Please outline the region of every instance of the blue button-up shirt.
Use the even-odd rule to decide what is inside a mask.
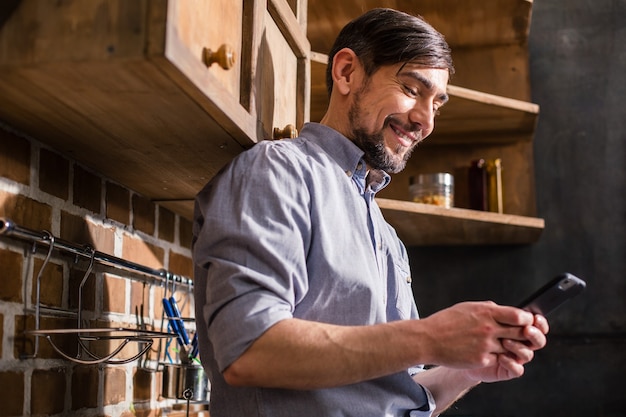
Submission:
[[[239,156],[219,173],[197,196],[194,228],[195,298],[201,357],[211,381],[210,410],[212,417],[261,416],[281,417],[382,416],[429,415],[433,406],[423,388],[412,380],[410,370],[352,385],[320,390],[294,390],[255,388],[234,388],[225,383],[221,373],[267,330],[281,320],[293,318],[351,326],[373,324],[418,317],[410,285],[411,281],[407,253],[392,227],[385,221],[373,196],[391,180],[387,174],[377,170],[367,171],[362,152],[353,142],[326,126],[311,123],[304,126],[299,137],[291,140],[261,142]]]

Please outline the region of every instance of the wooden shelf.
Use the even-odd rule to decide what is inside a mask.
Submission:
[[[376,200],[386,219],[396,230],[399,236],[407,246],[493,245],[511,245],[530,244],[538,240],[544,228],[544,219],[537,218],[487,212],[456,208],[448,209],[432,205],[396,200],[377,198]]]
[[[532,0],[496,0],[482,1],[460,0],[386,0],[340,0],[308,1],[308,13],[307,36],[310,40],[312,50],[328,53],[337,34],[346,23],[359,15],[365,10],[375,7],[388,7],[423,16],[427,21],[445,35],[448,42],[453,48],[509,44],[524,44],[527,40],[531,18]]]

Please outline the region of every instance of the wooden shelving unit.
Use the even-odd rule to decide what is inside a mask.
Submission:
[[[381,192],[377,200],[387,220],[393,225],[404,242],[410,246],[443,245],[497,245],[528,244],[538,241],[545,225],[544,220],[535,217],[534,176],[532,162],[533,137],[539,114],[539,106],[528,101],[530,96],[526,45],[530,24],[532,0],[497,0],[486,2],[459,0],[424,0],[419,2],[393,0],[389,2],[369,1],[367,7],[391,7],[422,16],[445,36],[452,49],[457,72],[448,87],[450,100],[436,119],[434,132],[416,151],[403,172],[395,175],[389,187]],[[449,209],[407,201],[409,177],[422,172],[446,172],[461,173],[476,158],[502,158],[505,169],[505,214],[457,208]],[[319,121],[324,114],[328,101],[325,83],[325,74],[328,58],[324,53],[330,50],[334,37],[347,22],[362,12],[359,0],[324,1],[309,3],[308,36],[312,47],[311,61],[311,121]],[[461,198],[464,184],[461,176],[455,176],[455,189]]]
[[[432,205],[396,200],[377,198],[377,202],[388,222],[393,226],[404,243],[409,246],[488,245],[530,244],[538,240],[544,227],[544,220],[539,218],[495,213],[456,208],[448,209]]]

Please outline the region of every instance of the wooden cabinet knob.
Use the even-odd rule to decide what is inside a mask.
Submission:
[[[273,139],[295,138],[298,136],[298,132],[294,125],[288,124],[282,129],[275,127],[273,130]]]
[[[202,60],[204,64],[208,67],[215,63],[216,63],[221,67],[226,70],[232,68],[234,64],[236,59],[236,55],[234,50],[231,46],[227,44],[223,44],[217,51],[213,51],[207,48],[203,48],[202,56]]]

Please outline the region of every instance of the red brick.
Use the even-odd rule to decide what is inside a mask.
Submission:
[[[108,312],[125,313],[126,305],[125,299],[126,289],[126,280],[123,278],[118,278],[105,273],[103,285],[103,311]]]
[[[148,409],[139,408],[135,408],[134,412],[123,412],[119,417],[161,417],[165,415],[161,410],[155,410],[147,408]],[[167,416],[169,417],[170,413],[168,411]],[[190,415],[190,417],[197,417],[199,416],[194,416]]]
[[[148,402],[151,398],[151,384],[154,373],[139,368],[135,368],[135,372],[133,376],[133,402]]]
[[[113,254],[115,239],[115,233],[113,229],[92,222],[80,216],[73,215],[62,210],[61,215],[61,228],[60,237],[65,240],[75,243],[75,244],[88,246],[98,251],[109,254]]]
[[[190,249],[192,242],[192,222],[185,218],[181,217],[179,219],[179,242],[181,246]]]
[[[98,373],[98,366],[76,366],[72,375],[71,387],[72,401],[72,410],[77,410],[83,408],[95,408],[97,405],[97,399],[99,382]]]
[[[23,410],[24,388],[24,375],[22,372],[6,371],[1,371],[0,374],[0,396],[0,404],[3,404],[0,408],[0,416],[19,416],[24,415]]]
[[[34,370],[31,379],[31,411],[33,415],[48,415],[60,413],[64,410],[64,403],[66,387],[66,374],[64,368],[53,368],[55,369],[38,370]]]
[[[79,166],[75,164],[74,169],[73,200],[74,204],[87,209],[95,213],[100,213],[102,194],[102,185],[101,178]]]
[[[153,235],[155,230],[155,214],[156,206],[148,199],[135,194],[132,198],[133,222],[133,227],[137,230],[141,231],[149,235]]]
[[[126,390],[126,373],[124,369],[113,367],[108,367],[104,369],[104,373],[103,402],[105,406],[122,402],[125,400]]]
[[[4,217],[12,221],[17,225],[38,231],[51,229],[51,221],[52,209],[48,204],[41,203],[26,197],[5,192],[0,190],[0,217]]]
[[[44,261],[45,260],[35,258],[33,264],[32,302],[36,303],[37,281],[37,276],[41,270],[40,287],[40,303],[43,305],[58,307],[62,307],[62,296],[64,292],[63,283],[63,266],[49,261],[41,271]]]
[[[124,224],[127,225],[130,223],[130,191],[123,187],[107,181],[106,186],[106,194],[105,198],[106,204],[106,217]]]
[[[5,277],[1,286],[0,284],[0,300],[11,302],[15,302],[22,303],[22,298],[23,288],[22,273],[23,257],[22,255],[8,250],[0,249],[0,264],[3,270],[1,274]]]
[[[193,263],[191,257],[174,252],[170,250],[169,261],[169,271],[178,275],[182,275],[192,279],[193,273]]]
[[[144,241],[138,238],[129,235],[125,233],[123,236],[122,258],[126,260],[146,266],[150,268],[157,269],[163,268],[164,256],[164,249]]]
[[[159,228],[158,235],[159,239],[165,240],[169,242],[174,242],[175,234],[175,220],[176,216],[173,212],[160,206],[159,207]]]
[[[41,149],[40,153],[39,174],[39,188],[43,191],[66,201],[69,197],[69,181],[70,163],[67,159],[56,153],[46,149]]]
[[[30,162],[31,146],[29,141],[0,128],[0,176],[26,185],[30,185]]]
[[[138,281],[132,281],[131,284],[131,298],[130,302],[131,308],[133,313],[142,317],[147,318],[149,315],[149,309],[150,286]]]

